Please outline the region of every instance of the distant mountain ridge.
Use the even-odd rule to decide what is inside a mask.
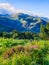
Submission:
[[[22,32],[30,31],[31,32],[40,32],[40,24],[43,23],[41,24],[46,25],[48,19],[46,20],[44,20],[44,17],[42,18],[36,16],[32,16],[27,14],[21,13],[17,13],[19,14],[14,14],[10,15],[6,14],[2,15],[4,14],[1,15],[0,13],[0,31],[4,31],[9,32],[13,30],[16,30]]]
[[[27,32],[25,31],[32,32],[40,32],[40,27],[41,23],[44,25],[46,25],[49,20],[49,19],[45,17],[41,17],[30,13],[22,10],[15,9],[15,7],[12,7],[10,4],[6,3],[8,4],[1,3],[0,6],[0,31],[4,31],[9,32],[13,30],[16,30],[22,32]]]

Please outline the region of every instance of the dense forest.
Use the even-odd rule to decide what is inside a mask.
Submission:
[[[16,30],[14,30],[11,32],[0,32],[0,37],[8,38],[21,39],[31,39],[35,40],[33,39],[37,40],[42,39],[49,40],[49,23],[47,23],[45,27],[42,23],[40,26],[40,32],[39,33],[27,32],[20,32]]]

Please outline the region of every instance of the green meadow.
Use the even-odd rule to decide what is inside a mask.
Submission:
[[[37,40],[33,40],[21,39],[22,40],[18,39],[16,39],[8,38],[10,39],[6,38],[0,38],[0,65],[49,65],[49,41],[47,40],[39,40],[41,41]]]

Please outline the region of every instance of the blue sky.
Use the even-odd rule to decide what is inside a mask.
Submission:
[[[46,17],[49,17],[49,0],[0,0],[0,3],[8,3],[17,8],[18,9],[29,11],[32,13],[36,13],[42,15]]]

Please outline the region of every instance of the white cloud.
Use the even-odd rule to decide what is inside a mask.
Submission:
[[[0,9],[4,9],[12,13],[23,13],[21,12],[28,14],[29,14],[29,12],[22,10],[16,9],[15,7],[8,3],[0,3]]]
[[[0,3],[0,10],[2,8],[6,10],[7,10],[12,13],[15,12],[16,12],[16,11],[15,7],[12,6],[8,3]]]
[[[0,9],[4,9],[12,13],[16,13],[25,12],[23,11],[15,8],[15,7],[8,3],[0,3]]]
[[[15,8],[15,7],[8,3],[0,3],[0,10],[2,8],[12,13],[22,13],[22,12],[27,14],[35,16],[39,16],[40,17],[44,15],[40,13],[35,12],[37,13],[34,12],[32,14],[31,11],[20,10]],[[47,16],[48,17],[49,19],[49,16]]]

